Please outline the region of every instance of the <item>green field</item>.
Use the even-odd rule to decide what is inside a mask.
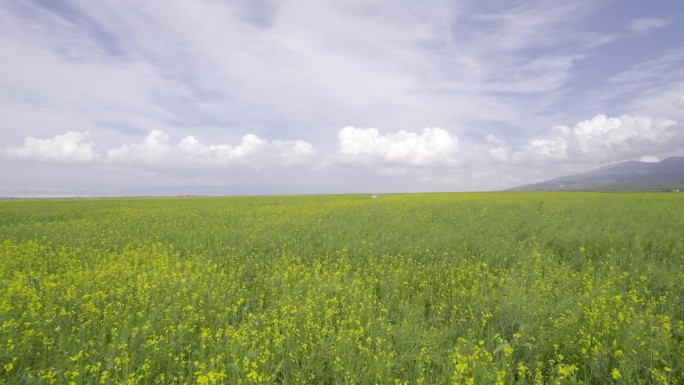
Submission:
[[[14,201],[0,201],[0,384],[525,384],[671,384],[684,383],[684,194],[509,193],[384,195],[372,200],[369,195]]]

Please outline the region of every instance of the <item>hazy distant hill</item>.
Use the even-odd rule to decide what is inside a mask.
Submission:
[[[677,190],[684,191],[684,157],[671,157],[658,162],[629,161],[604,167],[582,174],[563,177],[539,183],[526,185],[514,188],[514,190],[661,190]]]

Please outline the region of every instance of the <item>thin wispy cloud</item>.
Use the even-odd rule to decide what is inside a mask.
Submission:
[[[662,18],[654,17],[646,17],[634,19],[629,22],[628,27],[630,30],[637,31],[641,32],[654,30],[659,29],[666,27],[672,23],[673,19]]]

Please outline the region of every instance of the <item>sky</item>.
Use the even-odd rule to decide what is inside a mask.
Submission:
[[[684,2],[677,0],[473,1],[411,0],[235,0],[231,1],[105,0],[0,0],[0,195],[62,194],[105,195],[185,194],[215,192],[232,195],[314,193],[469,191],[498,190],[581,172],[627,160],[655,161],[684,153]]]

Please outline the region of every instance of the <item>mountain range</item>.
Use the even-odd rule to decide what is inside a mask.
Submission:
[[[558,190],[581,191],[593,190],[598,191],[671,191],[675,190],[684,191],[684,157],[675,156],[656,162],[628,161],[603,167],[586,173],[558,178],[538,183],[525,185],[514,188],[513,190]]]

